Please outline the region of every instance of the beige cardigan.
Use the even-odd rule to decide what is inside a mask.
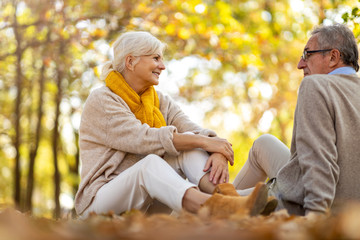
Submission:
[[[174,130],[180,133],[189,132],[210,136],[217,136],[214,131],[202,128],[190,120],[170,97],[158,92],[160,104],[160,109],[168,126],[159,128],[151,128],[146,124],[142,124],[131,111],[123,99],[114,93],[107,87],[104,86],[93,91],[89,96],[83,110],[80,127],[80,138],[81,180],[78,191],[75,198],[75,207],[77,214],[81,215],[91,203],[98,190],[105,184],[110,181],[123,171],[131,166],[144,157],[149,154],[155,154],[163,157],[165,153],[172,155],[179,155],[172,142]]]
[[[293,137],[291,147],[291,159],[279,172],[277,176],[277,183],[282,199],[302,207],[304,212],[313,211],[325,212],[329,208],[335,210],[339,206],[343,205],[345,200],[360,200],[360,180],[359,176],[360,170],[360,78],[354,75],[333,74],[335,75],[313,75],[305,77],[300,85],[297,106],[295,111]]]

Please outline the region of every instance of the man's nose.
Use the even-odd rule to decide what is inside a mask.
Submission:
[[[300,60],[297,66],[298,69],[302,69],[306,67],[307,66],[305,60],[304,62],[303,58],[300,58]]]

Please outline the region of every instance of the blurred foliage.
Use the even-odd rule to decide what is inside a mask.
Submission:
[[[58,131],[60,144],[56,148],[61,176],[61,202],[64,211],[70,208],[79,181],[78,170],[78,130],[82,107],[90,91],[103,84],[98,79],[102,64],[111,58],[111,44],[123,31],[142,30],[150,32],[168,45],[165,55],[167,70],[162,73],[160,88],[177,100],[199,124],[217,131],[220,136],[228,138],[233,144],[236,156],[236,165],[230,169],[232,180],[246,159],[253,141],[263,133],[272,133],[289,146],[291,138],[293,114],[296,102],[298,88],[303,73],[295,68],[311,30],[318,23],[345,22],[351,26],[356,36],[360,34],[358,2],[347,0],[334,1],[330,0],[231,0],[225,1],[203,0],[186,1],[174,0],[155,1],[83,0],[1,0],[0,5],[0,200],[0,205],[13,205],[14,160],[18,153],[20,161],[21,177],[20,181],[22,200],[26,193],[30,151],[34,149],[36,123],[40,121],[41,127],[39,145],[36,152],[32,213],[50,217],[54,204],[52,136],[54,131]],[[60,115],[56,116],[56,96],[60,96]],[[44,111],[41,119],[36,115],[41,105]],[[15,120],[19,120],[20,132],[15,129]],[[20,146],[15,148],[16,136],[19,136]],[[19,98],[19,115],[14,113]],[[44,89],[40,90],[42,76],[44,80]],[[56,118],[59,122],[58,129],[54,129]],[[18,76],[23,86],[18,88]],[[61,92],[57,86],[60,80]]]

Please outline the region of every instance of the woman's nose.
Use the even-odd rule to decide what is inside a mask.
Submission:
[[[161,61],[159,65],[159,67],[161,70],[165,70],[165,66],[163,62]]]

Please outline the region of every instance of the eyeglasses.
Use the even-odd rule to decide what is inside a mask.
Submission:
[[[304,50],[302,55],[301,58],[305,61],[309,60],[308,59],[311,55],[312,54],[320,52],[325,52],[333,50],[331,49],[325,49],[323,50],[312,50],[310,51]]]

